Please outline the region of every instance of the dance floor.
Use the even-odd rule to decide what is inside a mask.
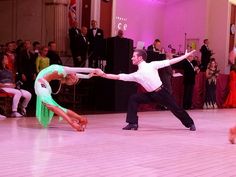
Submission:
[[[38,123],[34,117],[20,118],[9,118],[0,121],[0,160],[0,176],[3,177],[236,177],[236,145],[233,145],[228,142],[228,129],[236,123],[236,109],[219,109],[217,110],[194,110],[188,111],[195,121],[197,131],[192,132],[187,129],[168,111],[144,112],[139,113],[139,125],[140,127],[138,131],[125,131],[121,129],[125,124],[125,113],[113,114],[106,114],[86,115],[89,121],[88,127],[85,132],[75,132],[69,125],[64,122],[59,122],[55,118],[48,128],[42,128]]]

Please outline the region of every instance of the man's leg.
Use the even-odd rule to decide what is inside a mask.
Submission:
[[[129,99],[128,106],[128,110],[126,120],[127,123],[134,124],[138,124],[138,115],[137,117],[138,108],[139,104],[143,103],[147,103],[151,102],[150,96],[148,96],[148,93],[136,93],[138,94],[131,95]]]
[[[22,115],[17,112],[18,107],[20,99],[21,99],[22,94],[20,90],[12,88],[2,88],[5,92],[10,93],[14,95],[13,97],[12,106],[12,112],[11,116],[14,117],[22,117]]]
[[[22,97],[24,97],[24,99],[21,105],[21,114],[25,116],[26,114],[26,107],[27,107],[29,102],[30,102],[32,96],[31,93],[26,90],[22,89],[20,90],[22,94]]]
[[[164,87],[162,90],[161,90],[153,96],[156,100],[168,108],[182,123],[185,127],[190,128],[193,130],[195,129],[193,120],[192,119],[189,115],[184,109],[179,106],[178,105],[175,100]]]
[[[183,105],[184,109],[190,109],[192,105],[192,99],[193,89],[194,85],[188,84],[187,83],[184,87],[184,92]]]

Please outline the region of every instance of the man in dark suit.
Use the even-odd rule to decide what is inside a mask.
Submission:
[[[150,57],[152,58],[151,61],[156,60],[154,61],[159,61],[167,59],[166,58],[166,54],[161,52],[161,43],[159,39],[155,39],[154,43],[152,45],[148,46],[147,50],[148,58]],[[158,71],[160,78],[162,82],[165,87],[169,92],[171,95],[172,93],[172,88],[171,84],[172,70],[171,66],[166,66],[168,67],[160,68]],[[155,53],[154,55],[150,52],[154,52]],[[151,55],[152,55],[154,56],[150,56]]]
[[[93,20],[92,19],[91,24],[92,28],[88,30],[88,37],[90,45],[89,48],[89,67],[98,67],[98,60],[104,55],[103,50],[104,52],[104,37],[103,30],[97,27],[97,21]]]
[[[161,53],[161,43],[159,39],[155,39],[155,40],[152,45],[148,46],[147,51],[153,51],[159,53]]]
[[[57,52],[56,47],[56,42],[52,41],[51,40],[48,44],[48,50],[47,57],[48,57],[50,61],[50,65],[55,64],[63,65],[62,62],[62,61],[60,57]],[[52,92],[55,93],[57,92],[60,87],[60,81],[56,80],[52,80],[50,83],[51,89],[52,87]],[[55,100],[59,102],[60,100],[59,101],[59,96],[57,94],[53,94],[52,96]]]
[[[49,48],[47,55],[47,56],[50,60],[50,65],[55,64],[57,64],[62,65],[62,61],[56,50],[56,42],[52,41],[51,40],[48,44],[48,50]]]
[[[70,47],[73,59],[73,62],[75,67],[79,67],[79,57],[78,59],[79,53],[79,47],[78,49],[79,43],[79,37],[81,34],[80,29],[76,26],[78,26],[78,24],[75,20],[73,23],[73,25],[69,30],[69,31]]]
[[[31,100],[28,106],[28,110],[31,110],[27,113],[34,115],[35,105],[36,101],[36,97],[34,89],[34,83],[36,76],[36,67],[35,62],[36,58],[36,54],[32,52],[31,46],[32,48],[31,41],[29,40],[25,40],[24,42],[24,46],[23,50],[19,51],[18,55],[16,57],[17,78],[17,83],[16,81],[17,88],[25,89],[26,90],[30,92],[32,96],[31,99]],[[24,114],[25,116],[25,112],[22,110],[21,114]]]
[[[36,72],[35,59],[34,55],[31,51],[31,46],[32,48],[31,41],[27,40],[25,41],[24,42],[24,48],[18,54],[16,62],[17,68],[18,77],[17,79],[21,81],[23,83],[21,87],[26,90],[32,92],[30,93],[34,92],[34,84],[33,84],[36,77]]]
[[[78,47],[80,60],[79,58],[79,65],[80,67],[84,67],[86,63],[86,61],[88,57],[88,51],[89,43],[87,35],[87,27],[83,26],[81,28],[81,35],[79,37],[79,45]]]
[[[197,61],[195,61],[193,56],[189,56],[188,58],[182,61],[182,64],[184,72],[184,92],[183,105],[184,109],[191,109],[192,107],[192,103],[193,91],[195,83],[195,76],[197,71],[198,73],[199,69],[197,65]]]
[[[204,41],[204,43],[201,48],[200,50],[201,54],[201,71],[206,71],[208,63],[209,63],[210,59],[210,57],[211,57],[213,53],[212,52],[209,48],[209,41],[208,39],[204,39],[203,43]]]

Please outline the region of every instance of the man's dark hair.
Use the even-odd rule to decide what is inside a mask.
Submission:
[[[203,43],[204,42],[205,44],[208,40],[209,39],[204,39]]]
[[[160,40],[159,39],[155,39],[155,42],[160,42]]]
[[[52,46],[50,45],[53,44],[55,43],[55,41],[51,41],[49,42],[48,43],[48,47]]]
[[[40,42],[36,41],[33,42],[33,47],[37,46],[35,45],[40,45]]]
[[[145,50],[141,49],[136,49],[133,51],[137,53],[137,56],[142,56],[143,60],[147,61],[146,60],[147,58],[147,54]]]
[[[10,44],[14,44],[16,42],[12,41],[11,42],[7,42],[5,45],[7,48]]]

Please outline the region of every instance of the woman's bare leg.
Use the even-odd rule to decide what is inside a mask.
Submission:
[[[235,143],[236,133],[236,126],[229,129],[229,140],[231,144],[234,144]]]
[[[78,131],[84,131],[84,128],[80,125],[71,119],[63,110],[58,107],[52,105],[46,104],[45,104],[47,108],[55,113],[59,116],[66,120],[70,125]]]
[[[73,118],[79,121],[80,125],[84,128],[86,128],[87,124],[88,123],[87,118],[84,117],[79,115],[73,111],[71,110],[67,110],[67,114],[68,116]]]

